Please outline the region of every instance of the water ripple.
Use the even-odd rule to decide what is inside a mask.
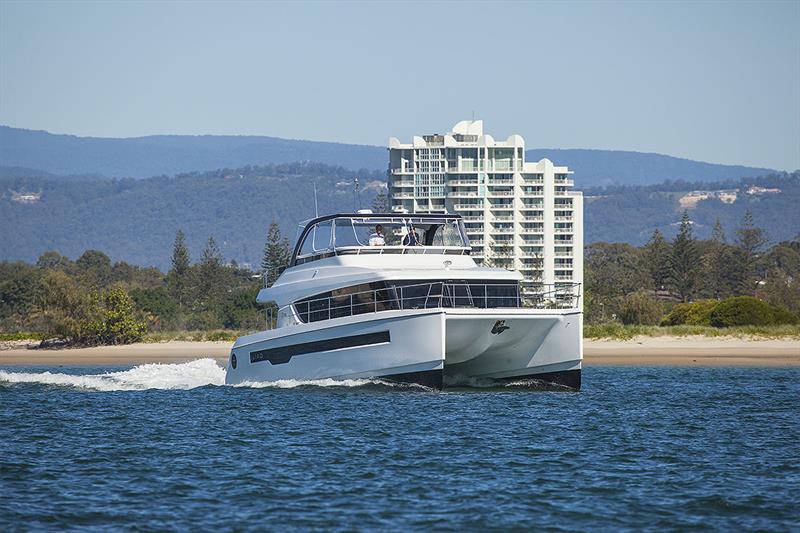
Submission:
[[[210,359],[177,365],[143,365],[129,369],[44,369],[0,370],[0,530],[242,530],[246,529],[513,530],[799,530],[800,478],[799,370],[787,369],[590,368],[585,371],[583,391],[569,394],[487,384],[460,384],[448,392],[434,394],[371,380],[355,380],[351,383],[293,382],[224,388],[224,371]]]

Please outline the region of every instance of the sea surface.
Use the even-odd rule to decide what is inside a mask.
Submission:
[[[800,531],[800,369],[593,367],[585,369],[582,392],[532,390],[530,386],[457,386],[442,392],[369,381],[333,382],[282,382],[241,387],[222,386],[225,371],[209,358],[183,364],[138,366],[133,368],[0,368],[0,531],[62,530],[370,530],[717,531]]]

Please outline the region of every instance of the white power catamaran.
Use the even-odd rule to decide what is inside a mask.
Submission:
[[[259,303],[276,302],[277,310],[276,328],[237,338],[227,364],[226,383],[299,380],[376,378],[442,388],[446,376],[513,381],[532,379],[579,389],[581,380],[582,342],[582,312],[580,306],[580,286],[543,287],[534,299],[522,299],[519,272],[478,266],[470,256],[471,249],[459,214],[354,213],[322,216],[303,223],[289,264],[272,286],[261,290],[257,299]]]

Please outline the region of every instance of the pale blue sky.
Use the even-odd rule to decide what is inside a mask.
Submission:
[[[447,3],[85,2],[12,2],[0,1],[0,124],[81,135],[122,137],[152,134],[249,134],[382,145],[390,135],[408,141],[413,134],[441,132],[475,112],[495,138],[522,133],[529,147],[594,148],[652,151],[707,161],[800,169],[800,2],[677,2]]]

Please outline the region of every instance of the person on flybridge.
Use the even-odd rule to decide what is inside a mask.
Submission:
[[[382,225],[378,224],[375,229],[375,232],[370,235],[369,240],[369,246],[385,246],[385,238]]]

